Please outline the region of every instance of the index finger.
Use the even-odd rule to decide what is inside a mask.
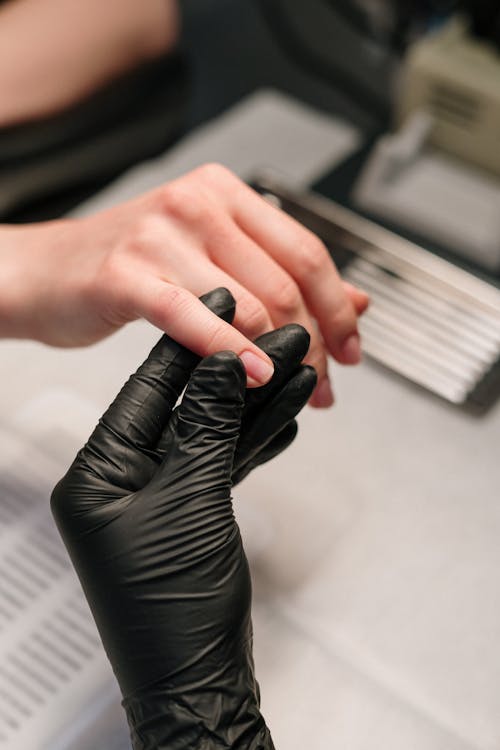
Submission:
[[[255,387],[263,385],[271,379],[275,368],[268,355],[230,324],[219,318],[206,307],[196,296],[186,289],[152,275],[144,274],[139,277],[132,275],[122,292],[121,304],[128,310],[134,312],[135,316],[144,318],[162,330],[180,344],[201,357],[206,357],[221,351],[231,351],[238,355],[244,365],[247,375],[247,387]]]

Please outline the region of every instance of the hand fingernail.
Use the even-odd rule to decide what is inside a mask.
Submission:
[[[317,386],[310,400],[311,405],[318,408],[327,408],[333,405],[334,401],[334,397],[330,382],[328,377],[324,377]]]
[[[358,364],[361,360],[362,353],[361,352],[361,347],[359,334],[355,333],[347,337],[342,346],[341,352],[343,361],[347,364]]]
[[[274,373],[274,367],[270,360],[262,358],[250,351],[245,351],[239,355],[245,367],[247,374],[247,385],[250,387],[254,387],[263,385],[269,381]]]
[[[367,292],[363,289],[357,286],[354,286],[353,288],[358,296],[360,296],[366,299],[369,299],[369,296]]]
[[[359,301],[357,310],[358,314],[363,314],[369,306],[371,301],[370,297],[367,293],[362,290],[358,290],[358,297]]]

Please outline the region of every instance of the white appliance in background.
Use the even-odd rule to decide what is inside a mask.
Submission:
[[[500,272],[500,179],[429,145],[436,123],[435,117],[424,111],[417,111],[412,114],[400,131],[381,137],[375,145],[363,168],[353,191],[353,203],[363,210],[408,229],[436,243],[492,272]]]
[[[435,122],[431,135],[432,145],[457,157],[462,160],[500,177],[500,153],[498,135],[500,127],[500,59],[495,45],[472,35],[466,18],[457,14],[437,30],[422,37],[409,46],[404,59],[396,95],[395,109],[397,121],[401,125],[416,111],[425,110],[433,116]]]

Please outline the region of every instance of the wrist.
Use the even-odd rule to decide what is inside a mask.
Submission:
[[[68,283],[62,280],[65,274],[63,261],[65,242],[66,221],[54,221],[40,225],[36,224],[24,226],[0,226],[0,338],[15,338],[48,341],[47,334],[51,327],[51,311],[61,307],[60,291],[68,287]]]
[[[169,52],[177,42],[180,31],[178,0],[151,0],[147,3],[138,3],[134,0],[88,0],[83,3],[75,3],[68,0],[18,0],[13,3],[0,3],[0,47],[2,58],[0,69],[0,126],[14,126],[21,123],[51,116],[80,101],[117,77],[145,61]]]
[[[274,750],[271,736],[260,710],[260,696],[259,687],[255,677],[251,638],[247,638],[237,657],[222,652],[214,659],[210,659],[213,668],[192,669],[181,679],[176,675],[136,690],[122,700],[127,716],[134,750],[183,750],[188,747],[199,750]]]
[[[180,750],[186,748],[209,750],[274,750],[271,734],[260,711],[257,695],[250,693],[243,701],[240,695],[229,692],[191,690],[181,693],[174,693],[157,686],[145,692],[137,693],[123,701],[129,725],[133,750]]]
[[[32,285],[29,280],[34,270],[27,256],[27,249],[24,240],[24,231],[20,227],[0,227],[0,338],[30,338],[30,316],[29,309],[32,304]]]

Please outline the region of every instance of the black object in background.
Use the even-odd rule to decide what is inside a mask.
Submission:
[[[454,253],[448,248],[422,234],[365,210],[353,203],[352,196],[355,185],[375,144],[382,133],[366,140],[362,146],[334,168],[323,175],[311,186],[312,190],[346,207],[360,215],[420,246],[468,272],[500,288],[500,276],[491,273],[473,262]]]
[[[301,0],[259,0],[259,5],[276,38],[288,55],[302,68],[342,93],[355,105],[369,111],[379,128],[386,129],[391,125],[393,92],[401,55],[412,41],[447,18],[460,7],[459,0],[381,0],[376,4],[358,0]]]
[[[292,59],[312,74],[319,77],[333,87],[340,90],[347,98],[371,111],[380,128],[389,124],[391,111],[391,89],[397,61],[390,48],[382,43],[371,34],[367,16],[349,0],[333,3],[329,0],[308,0],[307,5],[301,0],[260,0],[260,7],[277,39]]]
[[[180,136],[220,114],[257,89],[264,87],[274,88],[326,112],[343,118],[361,129],[371,131],[380,126],[380,119],[364,99],[362,87],[359,95],[309,68],[288,54],[265,18],[262,4],[256,0],[181,0],[183,32],[178,56],[158,61],[117,81],[84,103],[56,117],[17,128],[0,130],[0,221],[22,222],[54,218],[61,215],[100,189],[130,166],[162,152]],[[368,76],[377,77],[378,72],[370,68],[364,70]],[[329,45],[336,45],[337,39],[335,31]]]
[[[500,8],[497,0],[462,0],[464,6],[471,20],[471,29],[474,34],[480,38],[486,39],[494,43],[500,50]]]

